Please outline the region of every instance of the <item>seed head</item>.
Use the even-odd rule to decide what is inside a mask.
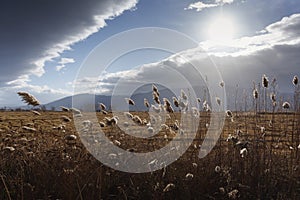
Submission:
[[[221,171],[221,167],[220,166],[216,166],[215,168],[215,172],[218,173]]]
[[[185,177],[188,181],[189,180],[193,179],[194,175],[190,173],[187,173]]]
[[[152,85],[152,91],[158,95],[159,96],[160,95],[157,87],[153,84]]]
[[[128,98],[125,98],[125,101],[130,105],[135,105],[135,103],[132,99]]]
[[[216,101],[219,106],[221,105],[221,99],[218,97],[216,97]]]
[[[181,92],[181,97],[183,100],[187,100],[188,98],[184,91],[182,89]]]
[[[264,88],[268,88],[269,81],[266,75],[264,74],[262,77],[262,83]]]
[[[106,106],[102,103],[99,103],[99,106],[101,110],[106,110]]]
[[[225,83],[222,81],[221,83],[220,81],[220,86],[223,87],[224,87]]]
[[[61,110],[64,112],[69,112],[69,108],[62,106],[60,106]]]
[[[272,102],[276,102],[276,95],[273,93],[270,94],[270,100],[271,98]]]
[[[159,95],[155,92],[153,92],[153,100],[158,104],[160,104]]]
[[[67,122],[71,122],[72,121],[69,117],[65,116],[61,116],[62,121]]]
[[[31,112],[36,115],[42,115],[37,111],[32,110]]]
[[[253,90],[253,95],[254,99],[257,99],[259,94],[258,95],[258,90],[256,89]]]
[[[233,116],[232,111],[228,110],[227,109],[226,113],[228,117],[232,118]]]
[[[64,139],[68,141],[73,141],[77,139],[77,136],[72,134],[73,135],[66,135]]]
[[[174,107],[179,107],[179,103],[176,97],[172,97],[173,101],[173,104],[176,106]]]
[[[246,156],[248,152],[247,148],[242,148],[240,151],[240,153],[241,157],[245,157]]]
[[[175,185],[173,183],[169,183],[163,190],[163,192],[168,192],[174,189],[175,189]]]
[[[297,86],[299,81],[297,76],[295,75],[293,79],[293,83],[296,87]]]
[[[145,97],[144,99],[144,104],[148,109],[150,106],[149,102]]]
[[[289,109],[290,108],[290,104],[288,102],[284,102],[282,106],[284,109]]]
[[[132,114],[128,112],[124,112],[124,114],[127,118],[132,119],[133,117],[133,115]]]
[[[18,95],[22,98],[22,102],[23,101],[29,105],[36,106],[40,105],[39,101],[32,95],[26,92],[18,92]]]

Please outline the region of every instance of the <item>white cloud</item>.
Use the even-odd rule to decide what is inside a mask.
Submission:
[[[185,9],[196,9],[196,11],[201,11],[206,8],[210,8],[219,6],[219,4],[207,4],[200,1],[199,2],[193,3],[188,6],[189,7]]]
[[[121,72],[107,74],[97,82],[101,87],[102,91],[111,92],[117,81],[121,78],[127,80],[126,83],[136,82],[145,83],[154,80],[163,80],[172,86],[177,87],[181,84],[178,79],[167,72],[170,71],[167,67],[177,70],[179,76],[183,75],[189,78],[191,82],[197,82],[193,69],[188,62],[179,58],[182,56],[192,62],[197,62],[204,66],[211,62],[203,56],[203,46],[210,55],[210,57],[218,67],[227,85],[235,86],[237,83],[243,88],[252,88],[252,81],[260,82],[262,74],[267,74],[270,78],[277,77],[280,91],[287,91],[293,89],[291,82],[292,77],[297,73],[299,77],[300,55],[300,23],[300,14],[294,14],[270,25],[266,27],[264,32],[251,37],[245,37],[232,41],[232,43],[222,46],[208,42],[201,43],[199,47],[181,52],[159,62],[145,65],[137,69]],[[202,71],[203,75],[211,72],[208,71]],[[200,85],[201,80],[197,81]]]
[[[56,66],[56,71],[60,71],[62,69],[66,67],[66,64],[74,63],[76,61],[72,58],[61,58],[61,59],[58,63],[61,65]]]
[[[43,104],[47,103],[62,97],[72,95],[72,92],[70,91],[59,88],[57,89],[50,88],[49,86],[45,85],[33,85],[28,83],[28,77],[24,76],[25,77],[20,77],[17,81],[13,81],[8,83],[8,86],[4,87],[1,88],[0,92],[0,96],[5,98],[0,99],[0,105],[3,106],[3,105],[8,106],[16,106],[23,105],[23,104],[20,98],[18,97],[17,92],[20,91],[26,91],[32,94],[37,97],[39,101]]]
[[[196,11],[201,11],[205,9],[210,8],[221,6],[225,4],[231,4],[235,1],[233,0],[215,0],[214,3],[204,3],[201,1],[196,2],[191,4],[186,8],[184,8],[189,10],[192,9],[196,9]]]
[[[234,2],[234,0],[216,0],[216,3],[221,3],[226,4],[224,3],[230,4]]]

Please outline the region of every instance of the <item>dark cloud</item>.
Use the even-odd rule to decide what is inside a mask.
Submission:
[[[123,11],[131,8],[135,6],[137,0],[127,0],[123,1],[111,0],[91,0],[87,1],[75,0],[70,0],[54,1],[48,0],[44,1],[36,0],[29,0],[23,1],[7,0],[0,3],[0,72],[0,86],[9,81],[17,79],[20,75],[29,74],[41,75],[43,72],[43,66],[45,61],[57,56],[63,51],[70,48],[71,45],[87,37],[105,25],[105,20],[120,15]]]
[[[291,82],[292,78],[295,74],[299,74],[300,59],[298,59],[300,55],[300,44],[295,45],[276,45],[270,48],[267,48],[248,55],[242,55],[237,57],[227,56],[223,57],[219,57],[213,56],[212,58],[219,67],[222,75],[228,85],[234,86],[235,84],[239,84],[243,88],[247,89],[252,87],[252,81],[259,83],[263,74],[266,74],[270,79],[275,78],[277,79],[279,84],[279,88],[281,92],[286,91],[292,91],[293,89]]]

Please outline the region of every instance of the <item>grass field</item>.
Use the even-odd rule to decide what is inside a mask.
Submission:
[[[133,174],[117,171],[102,164],[89,153],[81,142],[73,123],[62,120],[61,116],[66,116],[72,119],[72,114],[67,112],[41,112],[40,116],[29,111],[25,112],[0,112],[0,199],[281,199],[300,199],[300,135],[300,113],[269,113],[233,112],[233,122],[227,116],[221,137],[213,150],[203,159],[198,158],[199,148],[206,133],[209,120],[209,113],[201,112],[200,122],[196,138],[185,154],[172,164],[160,170],[151,173]],[[129,151],[142,152],[152,151],[162,147],[172,140],[176,132],[169,130],[164,130],[149,139],[136,139],[123,133],[118,127],[110,126],[103,129],[107,137],[122,148]],[[239,141],[246,142],[246,151],[242,152],[242,147],[232,139],[228,138],[230,134]],[[167,123],[170,126],[174,118],[179,119],[181,114],[175,113]],[[112,114],[105,115],[101,113],[96,113],[99,121]],[[147,118],[147,112],[133,113],[143,118]],[[68,136],[77,135],[76,139]],[[101,141],[93,141],[101,145]]]

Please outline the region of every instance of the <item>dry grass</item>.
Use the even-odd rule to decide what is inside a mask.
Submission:
[[[285,113],[266,114],[242,113],[234,113],[234,122],[227,118],[222,135],[213,151],[205,159],[198,159],[199,146],[206,134],[206,124],[209,118],[209,113],[202,113],[197,137],[186,153],[178,160],[164,169],[152,173],[132,174],[116,171],[103,165],[89,154],[78,138],[74,141],[66,141],[64,136],[77,134],[72,122],[64,122],[61,118],[62,114],[72,119],[71,113],[61,112],[41,112],[41,115],[35,115],[31,112],[0,112],[0,177],[0,199],[142,199],[226,199],[230,198],[251,199],[300,199],[300,185],[299,146],[299,125],[300,115]],[[164,131],[149,139],[135,139],[131,136],[125,134],[118,128],[105,127],[105,133],[112,141],[117,140],[121,142],[120,147],[138,152],[148,152],[162,147],[172,139],[172,135]],[[239,130],[239,141],[249,141],[248,153],[245,157],[241,157],[239,148],[226,140],[229,134],[234,134]],[[28,126],[37,130],[35,131],[23,130],[21,126]],[[132,113],[143,118],[148,118],[146,113]],[[112,116],[98,113],[99,120],[103,120],[104,116]],[[180,118],[177,112],[172,118]],[[220,166],[220,170],[215,171],[216,166]],[[4,147],[13,147],[13,151]],[[168,134],[168,141],[163,137]],[[64,124],[65,128],[57,128]],[[270,121],[273,117],[273,122],[270,126]]]

